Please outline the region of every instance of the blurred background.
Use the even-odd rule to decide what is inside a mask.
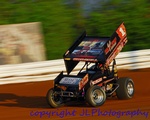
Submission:
[[[127,31],[128,43],[123,49],[123,51],[130,51],[144,49],[149,49],[150,47],[150,1],[148,0],[1,0],[0,3],[1,7],[0,8],[0,25],[15,24],[35,22],[40,22],[42,27],[41,26],[41,31],[43,35],[43,43],[45,48],[46,60],[62,58],[64,53],[82,32],[86,30],[88,35],[99,36],[104,36],[108,37],[112,35],[116,28],[124,21]]]

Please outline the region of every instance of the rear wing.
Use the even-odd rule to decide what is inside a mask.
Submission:
[[[124,23],[123,23],[119,25],[119,26],[116,30],[112,35],[111,37],[105,37],[87,36],[85,31],[74,43],[65,53],[63,57],[64,57],[65,64],[68,75],[80,61],[91,62],[97,62],[106,65],[107,67],[122,49],[125,45],[127,41],[127,36],[126,29],[124,25]]]

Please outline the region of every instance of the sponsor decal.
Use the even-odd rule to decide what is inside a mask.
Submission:
[[[74,85],[78,85],[79,82],[82,78],[68,77],[63,77],[59,83],[62,84],[67,84]]]
[[[115,50],[114,50],[112,55],[110,55],[110,56],[107,60],[106,65],[109,65],[112,61],[118,54],[122,49],[127,42],[127,38],[124,39],[118,43],[118,44]]]
[[[117,55],[118,54],[120,50],[118,52],[118,50],[117,48],[114,52],[114,53],[111,57],[107,59],[106,65],[109,65],[112,61]],[[121,45],[120,48],[121,50]]]
[[[102,78],[99,78],[93,81],[91,81],[92,85],[94,85],[102,81]]]
[[[93,59],[81,58],[73,58],[74,61],[86,61],[97,62],[97,59]]]
[[[71,58],[63,58],[66,60],[71,60]]]
[[[125,37],[126,35],[126,30],[124,25],[122,23],[116,31],[118,35],[120,38],[121,39]]]
[[[85,85],[88,81],[88,74],[86,74],[83,79],[79,82],[79,90],[81,90]]]
[[[107,44],[107,48],[105,50],[105,54],[108,54],[108,52],[112,51],[115,46],[116,46],[117,42],[116,36],[113,40],[108,42]]]

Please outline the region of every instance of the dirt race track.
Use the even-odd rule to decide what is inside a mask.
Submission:
[[[105,104],[99,107],[94,108],[89,106],[84,102],[73,102],[68,105],[66,105],[57,109],[50,108],[46,101],[45,97],[48,90],[48,89],[52,87],[53,83],[53,81],[40,82],[28,83],[15,84],[5,85],[0,85],[0,120],[55,120],[59,120],[63,119],[68,120],[92,120],[90,119],[99,120],[150,120],[150,76],[149,78],[150,73],[150,69],[145,69],[141,70],[131,71],[123,70],[119,70],[118,74],[119,74],[120,77],[124,76],[128,76],[132,78],[134,80],[135,88],[135,94],[133,98],[129,100],[118,100],[116,97],[109,99],[106,100]],[[84,114],[82,113],[84,110]]]

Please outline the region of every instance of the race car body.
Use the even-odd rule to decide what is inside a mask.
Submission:
[[[127,35],[124,23],[121,23],[112,35],[111,37],[107,37],[87,36],[85,31],[65,53],[63,56],[66,68],[67,75],[63,73],[65,72],[62,72],[55,78],[54,83],[54,87],[49,90],[47,94],[47,100],[51,107],[58,107],[64,103],[69,97],[71,101],[72,99],[70,98],[75,98],[77,99],[82,98],[92,106],[98,106],[103,105],[107,97],[113,96],[114,92],[120,100],[121,99],[127,99],[132,98],[132,97],[134,93],[134,84],[131,78],[126,77],[122,78],[118,77],[115,58],[125,45],[127,42]],[[71,75],[70,73],[72,72],[79,62],[84,62],[83,66],[76,75]],[[111,67],[110,63],[112,63]]]

